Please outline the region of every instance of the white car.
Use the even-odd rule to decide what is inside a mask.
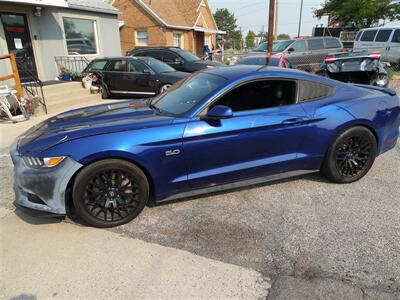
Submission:
[[[362,49],[366,49],[371,52],[372,51],[379,51],[381,54],[381,60],[385,62],[389,62],[395,64],[400,64],[400,26],[395,28],[373,28],[363,29],[359,31],[356,37],[354,44],[354,49],[357,50]]]

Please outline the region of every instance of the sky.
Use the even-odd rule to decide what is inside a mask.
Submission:
[[[208,0],[209,3],[213,12],[218,8],[225,8],[234,13],[237,19],[237,23],[241,28],[245,36],[250,29],[257,33],[262,30],[264,25],[264,31],[267,31],[268,25],[268,16],[269,0]],[[297,36],[299,23],[300,9],[301,0],[279,0],[278,29],[278,34],[283,33],[289,34],[292,37]],[[304,36],[312,35],[312,28],[323,23],[325,27],[327,23],[327,17],[324,17],[320,20],[313,17],[313,10],[323,3],[323,0],[304,0],[303,5],[301,28],[301,35]]]
[[[264,25],[264,31],[267,31],[268,14],[269,0],[208,0],[209,3],[213,12],[218,8],[226,8],[235,14],[237,20],[237,24],[241,27],[244,37],[250,29],[257,33],[262,30]],[[299,21],[301,0],[278,0],[280,4],[279,5],[278,34],[283,33],[289,34],[292,37],[297,36],[298,32]],[[313,17],[313,10],[321,5],[326,1],[323,0],[304,0],[303,5],[301,28],[301,36],[311,36],[313,27],[322,25],[326,26],[328,21],[328,17],[323,17],[319,20]],[[386,24],[386,26],[400,26],[400,22],[394,22],[390,24]]]

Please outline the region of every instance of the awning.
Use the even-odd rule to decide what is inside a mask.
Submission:
[[[45,6],[62,7],[68,7],[68,2],[65,0],[2,0],[2,2],[17,4],[25,4],[41,6]]]
[[[226,34],[226,31],[219,30],[207,28],[201,27],[196,26],[195,28],[194,26],[194,30],[200,32],[210,33],[215,34]]]

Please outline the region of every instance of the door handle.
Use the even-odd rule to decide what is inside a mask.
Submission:
[[[300,124],[304,122],[304,119],[302,118],[291,118],[293,119],[288,119],[281,122],[281,124],[286,125],[293,125]]]

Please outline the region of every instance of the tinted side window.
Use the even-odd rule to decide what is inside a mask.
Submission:
[[[125,72],[126,70],[126,61],[124,60],[112,60],[108,66],[107,70],[110,71]]]
[[[220,98],[214,105],[224,105],[230,107],[235,112],[269,108],[292,104],[296,103],[296,82],[288,80],[263,80],[248,83],[240,86],[229,92]]]
[[[377,32],[377,30],[366,30],[368,31],[364,31],[364,33],[361,38],[361,41],[373,41]]]
[[[143,73],[146,68],[144,64],[135,60],[129,60],[128,63],[128,67],[127,71],[130,72]]]
[[[305,52],[306,50],[305,41],[303,40],[299,40],[301,41],[296,41],[295,44],[294,42],[290,48],[293,48],[295,52]]]
[[[308,40],[309,51],[310,50],[319,50],[324,49],[324,46],[323,39],[312,39]]]
[[[335,90],[333,87],[327,86],[327,85],[315,82],[303,80],[300,81],[299,92],[299,102],[305,102],[319,99],[328,97],[334,94]]]
[[[355,41],[359,41],[360,38],[362,33],[363,33],[363,31],[359,31],[356,36]]]
[[[386,42],[388,41],[390,36],[392,32],[392,30],[390,29],[382,29],[380,30],[379,30],[377,35],[375,39],[376,42]]]
[[[399,43],[400,43],[400,29],[396,29],[392,39],[392,42]]]
[[[326,38],[325,41],[325,45],[327,49],[337,48],[341,48],[342,47],[340,42],[339,41],[339,40],[332,38]]]
[[[162,60],[162,52],[160,51],[144,51],[143,54],[143,56],[152,57],[159,60]]]
[[[175,60],[179,59],[177,58],[179,57],[174,54],[170,52],[164,51],[162,54],[162,60],[165,62],[175,62]]]

